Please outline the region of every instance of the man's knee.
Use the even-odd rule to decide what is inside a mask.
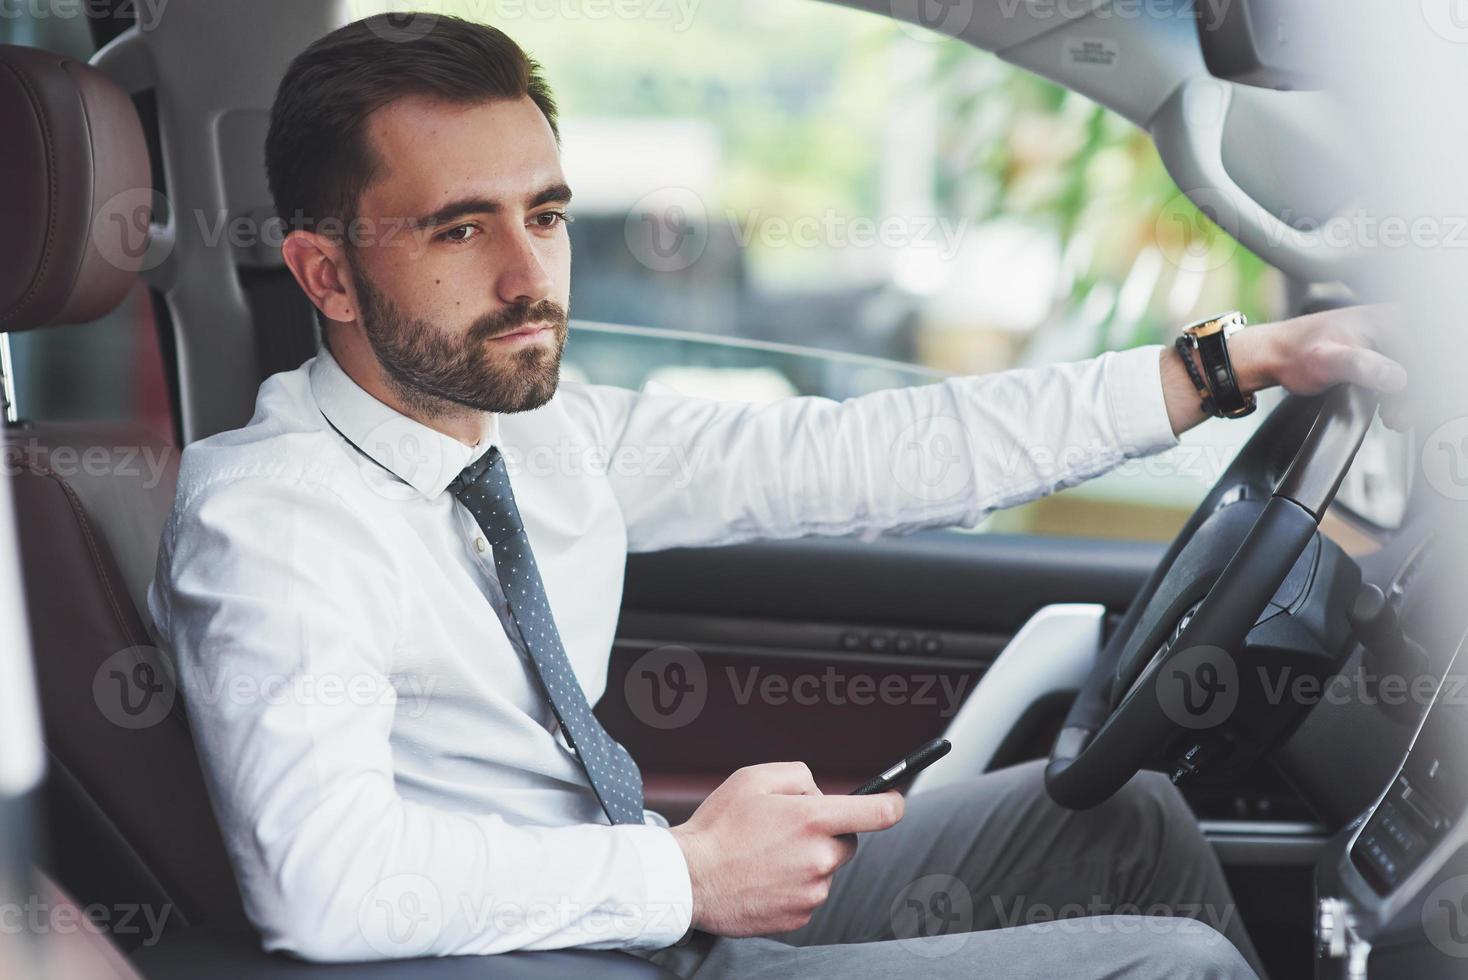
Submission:
[[[1128,980],[1259,980],[1256,974],[1228,939],[1209,925],[1195,920],[1142,915],[1114,915],[1064,920],[1059,923],[1034,927],[1044,942],[1039,947],[1047,957],[1072,964],[1073,972],[1064,975],[1091,977],[1124,977]],[[1058,972],[1047,970],[1033,975],[1060,976]],[[1024,929],[1014,934],[1023,937]]]
[[[1169,779],[1157,772],[1140,772],[1103,806],[1110,808],[1110,819],[1118,825],[1129,828],[1131,837],[1140,846],[1158,851],[1190,850],[1198,845],[1196,817],[1185,799]],[[1166,855],[1156,852],[1155,857],[1161,858]]]
[[[1169,778],[1159,772],[1143,771],[1128,781],[1115,797],[1124,806],[1166,819],[1187,815],[1191,820],[1191,811],[1182,795]]]
[[[1242,956],[1227,938],[1207,924],[1189,919],[1156,920],[1157,928],[1146,930],[1157,933],[1142,945],[1150,951],[1159,978],[1174,980],[1257,980],[1257,976]]]

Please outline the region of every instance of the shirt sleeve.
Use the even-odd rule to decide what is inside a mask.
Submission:
[[[674,943],[687,931],[692,911],[691,887],[680,848],[666,827],[585,825],[545,827],[511,825],[499,816],[449,811],[406,800],[395,788],[390,734],[397,694],[393,684],[393,650],[405,624],[393,555],[339,496],[319,483],[248,477],[202,494],[171,519],[149,604],[157,627],[170,649],[216,809],[250,916],[268,948],[326,962],[570,947],[656,948]]]
[[[761,405],[595,387],[583,391],[609,451],[609,474],[628,525],[628,550],[641,551],[816,534],[872,536],[939,526],[973,526],[994,510],[1023,503],[1103,473],[1126,460],[1177,445],[1167,414],[1160,373],[1161,346],[1151,345],[1075,363],[951,379],[933,385],[881,391],[840,402],[816,397],[792,398]]]

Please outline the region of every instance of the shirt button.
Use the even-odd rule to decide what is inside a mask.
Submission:
[[[474,544],[476,551],[482,554],[488,549],[487,541],[482,537],[475,537]]]

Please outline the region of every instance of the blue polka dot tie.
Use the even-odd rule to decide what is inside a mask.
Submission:
[[[610,737],[594,715],[565,651],[549,606],[544,586],[517,508],[502,455],[496,446],[491,449],[467,468],[449,485],[449,490],[471,512],[492,547],[495,568],[514,621],[521,634],[556,717],[569,742],[586,771],[592,787],[612,824],[640,824],[644,822],[641,773],[627,751]]]

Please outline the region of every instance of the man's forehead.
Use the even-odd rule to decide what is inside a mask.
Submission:
[[[402,211],[408,215],[422,214],[451,199],[474,194],[512,205],[549,186],[565,183],[555,136],[539,107],[526,96],[516,99],[501,99],[464,105],[416,97],[399,100],[375,112],[368,120],[367,136],[379,164],[361,202],[364,212]]]

